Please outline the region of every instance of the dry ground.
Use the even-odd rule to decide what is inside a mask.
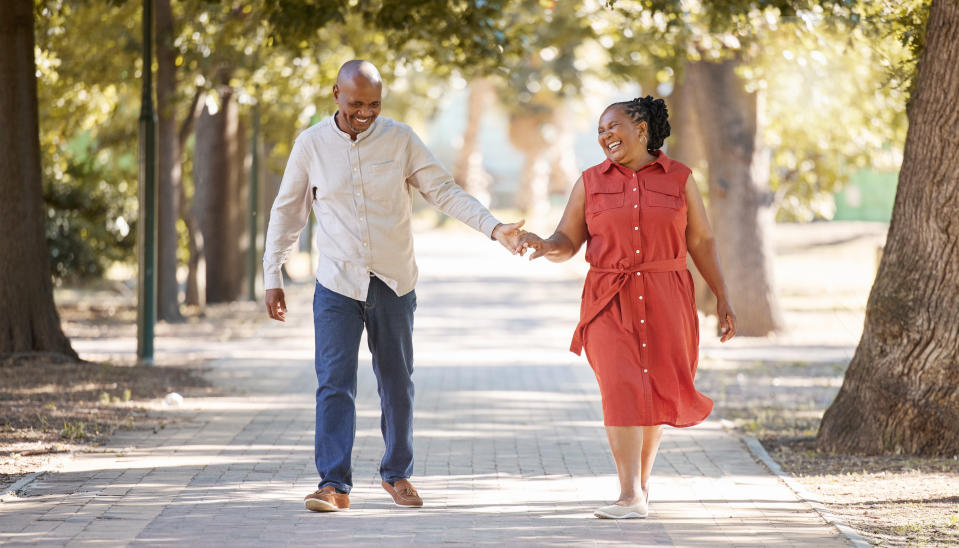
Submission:
[[[155,367],[138,366],[128,357],[105,354],[86,357],[98,361],[76,362],[57,355],[30,355],[0,356],[0,490],[56,459],[77,451],[92,450],[118,428],[164,428],[167,420],[159,403],[168,393],[176,392],[185,397],[216,394],[219,390],[202,377],[204,356],[178,355],[168,362],[159,361]],[[64,330],[71,339],[108,339],[136,336],[136,312],[131,292],[124,284],[100,282],[89,287],[58,289],[56,298]],[[256,303],[240,302],[206,307],[203,312],[187,309],[183,323],[159,323],[156,336],[187,341],[192,338],[228,340],[250,336],[261,322]]]

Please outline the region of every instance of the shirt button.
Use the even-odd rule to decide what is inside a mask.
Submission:
[[[362,245],[365,247],[369,246],[368,245],[368,243],[364,241]]]
[[[644,373],[648,373],[648,369],[644,369],[643,371]]]
[[[641,276],[641,272],[637,272],[636,274],[637,276]]]
[[[364,221],[365,219],[365,217],[361,216],[360,219],[360,221]]]
[[[639,300],[643,300],[644,297],[643,296],[639,296]]]
[[[356,168],[355,166],[353,169],[354,172],[357,172],[358,170],[357,166]]]
[[[638,205],[634,205],[634,208],[638,208]]]
[[[640,250],[635,250],[635,251],[638,255],[640,252]]]
[[[362,193],[358,190],[356,192],[357,197],[358,196]]]
[[[647,346],[646,343],[642,343],[642,347],[646,348],[645,347]]]
[[[635,229],[634,230],[638,231],[639,227],[637,226],[633,228]]]
[[[633,191],[637,191],[637,189],[638,188],[634,187]]]
[[[646,320],[642,319],[640,320],[641,324],[643,324],[646,322],[644,321]]]

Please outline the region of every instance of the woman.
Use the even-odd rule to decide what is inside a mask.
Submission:
[[[613,504],[595,510],[597,518],[640,518],[648,515],[648,482],[661,437],[663,424],[684,428],[701,422],[712,412],[712,400],[696,391],[693,382],[698,360],[698,321],[691,275],[685,266],[687,251],[716,297],[722,343],[735,336],[735,316],[727,298],[714,240],[699,192],[689,169],[659,151],[670,131],[665,101],[648,96],[610,105],[599,119],[598,140],[608,160],[585,171],[576,183],[556,232],[545,240],[532,233],[524,233],[521,247],[534,250],[530,260],[543,256],[556,263],[573,257],[587,241],[586,259],[591,266],[584,285],[580,319],[570,349],[578,355],[583,347],[600,386],[605,427],[621,485],[620,498]]]

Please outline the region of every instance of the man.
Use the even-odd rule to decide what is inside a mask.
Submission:
[[[353,60],[342,65],[332,91],[338,112],[301,133],[295,141],[270,217],[264,257],[264,282],[268,314],[274,320],[285,321],[286,306],[280,271],[308,219],[311,207],[317,219],[319,257],[314,298],[315,368],[319,386],[316,395],[315,463],[321,479],[318,490],[305,497],[306,508],[317,513],[348,509],[351,486],[351,455],[355,432],[355,396],[359,341],[365,326],[381,402],[381,430],[387,447],[379,468],[383,487],[399,506],[420,507],[424,503],[408,479],[412,474],[413,370],[412,336],[417,270],[414,258],[410,214],[413,188],[420,192],[429,203],[518,253],[521,222],[500,224],[481,203],[457,186],[409,126],[380,116],[382,84],[378,71],[369,61]]]

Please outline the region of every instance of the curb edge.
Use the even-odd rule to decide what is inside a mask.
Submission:
[[[740,436],[751,454],[758,459],[774,474],[782,481],[804,502],[808,504],[829,524],[833,526],[856,548],[872,548],[872,545],[855,530],[836,515],[830,511],[817,499],[812,496],[795,478],[784,472],[778,463],[768,453],[756,437],[745,435]]]

